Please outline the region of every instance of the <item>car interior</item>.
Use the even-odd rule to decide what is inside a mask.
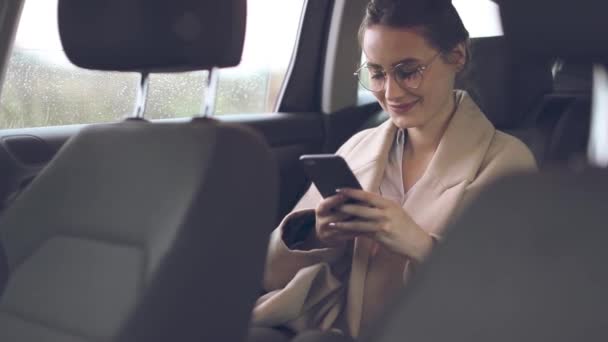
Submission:
[[[0,341],[247,341],[251,311],[260,291],[269,234],[292,208],[310,184],[297,160],[303,154],[333,153],[356,132],[377,126],[389,118],[372,96],[359,88],[354,74],[363,56],[356,35],[368,0],[90,0],[3,0],[0,11]],[[538,174],[509,176],[485,190],[449,228],[449,233],[417,275],[363,341],[558,341],[605,340],[608,275],[605,270],[606,212],[608,206],[608,45],[605,41],[607,5],[596,1],[453,0],[471,34],[472,63],[455,88],[467,90],[496,128],[517,137],[531,149],[541,170]],[[295,338],[299,341],[329,341],[314,332]],[[351,341],[347,336],[334,336],[331,341]]]

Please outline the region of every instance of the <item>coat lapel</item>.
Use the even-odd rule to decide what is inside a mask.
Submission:
[[[376,128],[366,137],[359,143],[357,147],[348,152],[343,156],[346,161],[353,172],[356,175],[364,190],[372,192],[376,192],[382,180],[384,172],[389,156],[389,151],[392,145],[397,129],[390,120],[388,120]]]
[[[481,166],[495,134],[495,129],[479,108],[465,92],[456,92],[458,108],[451,120],[427,169],[410,194],[403,208],[408,212],[415,222],[428,232],[436,236],[440,236],[459,204],[468,184],[474,180]]]
[[[380,126],[364,141],[360,144],[360,148],[356,149],[356,154],[345,157],[364,190],[377,193],[384,174],[385,169],[388,162],[389,154],[397,129],[389,120]],[[350,331],[351,336],[358,336],[360,323],[362,314],[362,304],[364,287],[372,241],[365,238],[356,238],[353,253],[353,262],[349,282],[349,287],[347,304],[346,317]]]

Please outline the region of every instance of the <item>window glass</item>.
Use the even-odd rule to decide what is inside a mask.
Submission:
[[[242,60],[239,66],[232,68],[227,68],[220,71],[215,115],[271,112],[275,109],[281,87],[288,69],[298,31],[304,0],[248,0],[247,29]],[[165,118],[179,116],[189,116],[200,113],[204,99],[207,71],[195,73],[152,75],[150,85],[145,117],[150,118]],[[269,20],[269,13],[282,13]]]
[[[67,59],[62,50],[57,27],[56,8],[57,0],[26,0],[22,13],[13,51],[6,72],[0,103],[0,128],[13,128],[110,121],[120,118],[133,111],[139,75],[132,73],[117,73],[88,71],[73,66]]]
[[[471,37],[474,38],[478,37],[501,36],[503,35],[502,25],[499,8],[497,4],[490,0],[452,0],[454,6],[457,10]]]
[[[150,119],[161,119],[192,116],[200,113],[201,111],[208,73],[207,71],[169,74],[154,74],[150,75],[150,79],[146,109],[144,116]]]
[[[0,129],[116,121],[129,115],[134,111],[137,89],[140,77],[137,73],[126,73],[91,71],[77,68],[68,61],[62,49],[57,26],[57,0],[26,0],[22,14],[12,54],[8,65],[0,99]],[[273,111],[290,62],[305,0],[248,0],[247,30],[242,61],[239,66],[220,70],[216,114],[269,112]],[[191,116],[200,113],[206,90],[207,71],[151,75],[145,117],[155,119]],[[268,13],[282,13],[269,21]]]

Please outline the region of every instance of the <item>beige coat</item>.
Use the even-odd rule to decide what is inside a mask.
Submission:
[[[299,221],[314,214],[314,209],[321,199],[317,190],[312,186],[292,211],[272,234],[268,254],[264,286],[269,293],[259,299],[254,310],[253,324],[263,326],[287,326],[297,331],[316,328],[325,329],[337,328],[354,337],[359,335],[364,288],[370,253],[371,240],[359,237],[347,249],[319,249],[307,251],[289,249],[282,238]],[[536,168],[534,158],[526,146],[515,138],[496,130],[468,95],[464,92],[457,91],[458,107],[448,126],[436,152],[424,174],[409,194],[403,207],[419,226],[432,235],[440,237],[449,221],[484,186],[498,177],[514,171],[532,170]],[[366,191],[377,192],[383,177],[389,154],[397,128],[389,120],[380,126],[360,132],[347,141],[337,152],[346,160]],[[408,273],[406,265],[404,280]]]

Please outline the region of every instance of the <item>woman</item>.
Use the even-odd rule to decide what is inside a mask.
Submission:
[[[466,68],[469,58],[469,35],[456,11],[449,1],[424,1],[375,0],[369,4],[360,29],[360,40],[367,62],[356,72],[362,85],[372,92],[384,110],[390,114],[390,119],[379,127],[360,132],[347,141],[337,152],[346,160],[365,190],[342,189],[338,195],[323,200],[313,186],[272,234],[264,283],[267,294],[259,299],[254,312],[254,326],[285,327],[296,332],[310,329],[337,330],[356,338],[366,330],[395,292],[399,290],[415,267],[427,257],[448,223],[481,188],[498,177],[516,171],[536,169],[534,157],[522,142],[496,130],[466,92],[454,90],[455,78]],[[349,199],[356,199],[361,204],[344,204]]]

